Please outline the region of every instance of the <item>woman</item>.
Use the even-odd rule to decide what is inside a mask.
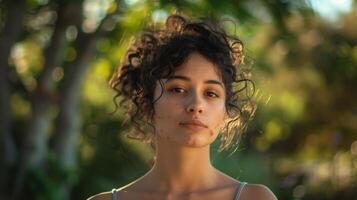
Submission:
[[[155,163],[150,171],[140,178],[122,188],[98,194],[89,199],[94,200],[127,200],[138,199],[142,200],[155,199],[202,199],[209,200],[213,199],[268,200],[277,199],[267,187],[257,184],[249,184],[234,179],[224,174],[212,166],[209,153],[210,145],[219,135],[221,139],[220,150],[226,149],[238,141],[246,124],[245,116],[252,116],[253,110],[249,98],[244,98],[249,80],[241,68],[244,60],[244,51],[242,42],[234,37],[227,36],[224,31],[215,24],[204,20],[195,22],[189,21],[181,15],[172,15],[167,18],[164,29],[152,27],[144,31],[131,46],[127,53],[126,60],[111,79],[111,85],[117,92],[116,97],[121,97],[120,106],[127,106],[128,114],[134,125],[131,137],[151,142],[156,151]]]

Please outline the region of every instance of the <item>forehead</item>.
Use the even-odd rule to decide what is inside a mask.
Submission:
[[[184,63],[175,70],[174,75],[183,75],[188,77],[194,80],[201,79],[208,79],[221,80],[222,79],[219,71],[216,65],[212,62],[200,54],[195,52],[196,53],[191,53],[187,58]]]

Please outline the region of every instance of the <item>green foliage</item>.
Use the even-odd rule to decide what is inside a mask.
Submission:
[[[140,1],[132,5],[125,2],[105,1],[109,5],[105,14],[109,14],[118,7],[120,11],[108,26],[110,30],[105,36],[100,38],[96,45],[96,58],[91,64],[81,88],[81,133],[77,144],[79,165],[72,169],[65,168],[52,151],[48,155],[43,169],[32,168],[28,174],[26,189],[38,199],[63,199],[67,198],[61,189],[64,184],[72,185],[73,189],[70,194],[71,199],[83,199],[97,193],[125,185],[146,172],[151,167],[153,154],[152,149],[144,144],[129,140],[123,136],[128,129],[129,124],[122,125],[124,110],[120,109],[114,115],[108,114],[115,109],[112,100],[114,92],[109,89],[108,81],[112,72],[123,58],[126,49],[134,36],[158,14],[158,19],[175,11],[182,12],[195,17],[207,16],[217,19],[232,19],[236,24],[228,22],[224,26],[230,34],[235,34],[243,40],[247,48],[247,58],[246,67],[251,68],[257,89],[254,98],[259,106],[256,115],[242,139],[237,151],[233,150],[217,153],[218,145],[217,141],[212,147],[212,159],[215,166],[232,177],[254,183],[262,183],[270,187],[279,199],[349,199],[356,198],[357,173],[356,110],[357,94],[355,88],[357,84],[357,30],[355,24],[357,10],[355,6],[351,12],[346,14],[335,24],[326,21],[312,12],[305,1],[216,1],[211,0],[191,1]],[[9,60],[15,75],[11,99],[12,116],[16,125],[13,130],[16,142],[21,144],[22,133],[25,128],[24,124],[31,119],[31,99],[25,91],[33,92],[37,84],[36,79],[43,68],[45,56],[44,52],[50,36],[53,31],[55,11],[43,1],[28,0],[31,9],[39,9],[38,15],[31,12],[25,21],[27,30],[13,48]],[[80,52],[76,51],[71,41],[66,48],[64,65],[72,62]],[[57,83],[66,75],[62,66],[58,66],[52,75]],[[0,2],[0,28],[3,28],[4,14],[3,2]],[[59,111],[54,108],[53,115],[57,115]]]
[[[78,169],[70,169],[63,166],[57,159],[55,154],[50,153],[47,160],[46,164],[45,171],[37,168],[33,168],[28,172],[28,176],[26,185],[32,195],[37,197],[35,199],[46,200],[58,200],[65,199],[66,197],[61,189],[63,184],[68,184],[73,185],[78,183],[79,173]]]

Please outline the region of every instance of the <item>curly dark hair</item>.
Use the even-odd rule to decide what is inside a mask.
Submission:
[[[249,70],[244,70],[245,49],[241,40],[234,36],[228,36],[218,23],[202,18],[196,21],[190,21],[184,16],[177,14],[173,14],[167,17],[165,26],[153,25],[147,28],[137,36],[127,51],[123,62],[114,73],[109,83],[116,93],[113,99],[117,109],[121,105],[126,111],[125,121],[130,120],[133,124],[132,128],[128,135],[129,137],[146,141],[153,143],[153,136],[155,132],[155,128],[152,123],[154,112],[154,103],[161,97],[163,90],[163,85],[160,80],[168,77],[173,74],[178,67],[184,62],[191,53],[196,52],[200,54],[215,64],[226,88],[226,110],[230,120],[221,131],[220,137],[221,141],[219,151],[229,148],[233,142],[237,145],[243,132],[245,131],[248,120],[254,115],[255,109],[255,104],[251,101],[251,96],[254,92],[254,84],[249,78]],[[161,89],[161,95],[156,99],[154,99],[154,92],[157,81],[160,81]]]

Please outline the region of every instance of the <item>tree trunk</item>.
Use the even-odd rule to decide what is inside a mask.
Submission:
[[[53,34],[51,38],[51,42],[49,46],[46,50],[44,68],[39,77],[38,81],[38,85],[31,99],[32,111],[32,116],[29,122],[29,126],[26,133],[24,135],[24,142],[22,148],[20,160],[13,193],[13,198],[18,199],[22,194],[25,174],[30,167],[38,167],[41,169],[45,158],[47,154],[47,143],[49,134],[50,116],[50,110],[55,98],[54,83],[52,77],[52,73],[56,67],[60,67],[63,63],[65,48],[67,43],[65,33],[66,29],[70,24],[75,22],[76,18],[72,16],[78,16],[78,3],[74,3],[70,4],[65,2],[60,2],[58,9],[58,17]]]
[[[59,110],[59,114],[56,119],[55,130],[52,140],[52,147],[59,161],[65,169],[71,170],[76,168],[77,164],[77,158],[78,140],[80,133],[80,113],[79,104],[81,91],[80,88],[86,73],[91,63],[95,58],[96,44],[100,36],[99,32],[91,34],[80,34],[76,44],[78,55],[76,60],[71,64],[66,67],[66,75],[61,88],[60,89]],[[61,184],[61,193],[65,195],[68,200],[73,183],[64,182],[66,183]]]
[[[81,91],[80,89],[87,70],[90,66],[90,63],[95,59],[96,45],[99,38],[101,38],[104,33],[103,27],[110,20],[114,13],[111,13],[102,20],[98,28],[94,33],[88,34],[81,32],[80,33],[76,42],[75,46],[78,56],[74,62],[66,67],[65,76],[62,87],[60,89],[59,110],[59,114],[56,119],[55,130],[54,134],[51,140],[51,145],[58,158],[59,163],[63,164],[62,167],[69,170],[77,168],[77,146],[80,133],[80,113],[79,104]],[[66,195],[66,199],[69,199],[70,191],[74,183],[66,183],[61,184],[61,193]]]
[[[11,91],[10,90],[8,78],[10,67],[8,63],[8,58],[9,58],[12,46],[15,44],[22,30],[22,23],[24,15],[26,8],[26,1],[22,0],[9,0],[4,2],[6,10],[7,10],[6,17],[0,40],[0,114],[0,178],[0,199],[6,198],[9,185],[7,184],[9,180],[9,173],[8,169],[14,163],[16,155],[16,148],[12,137],[11,130],[11,121],[10,98]]]

